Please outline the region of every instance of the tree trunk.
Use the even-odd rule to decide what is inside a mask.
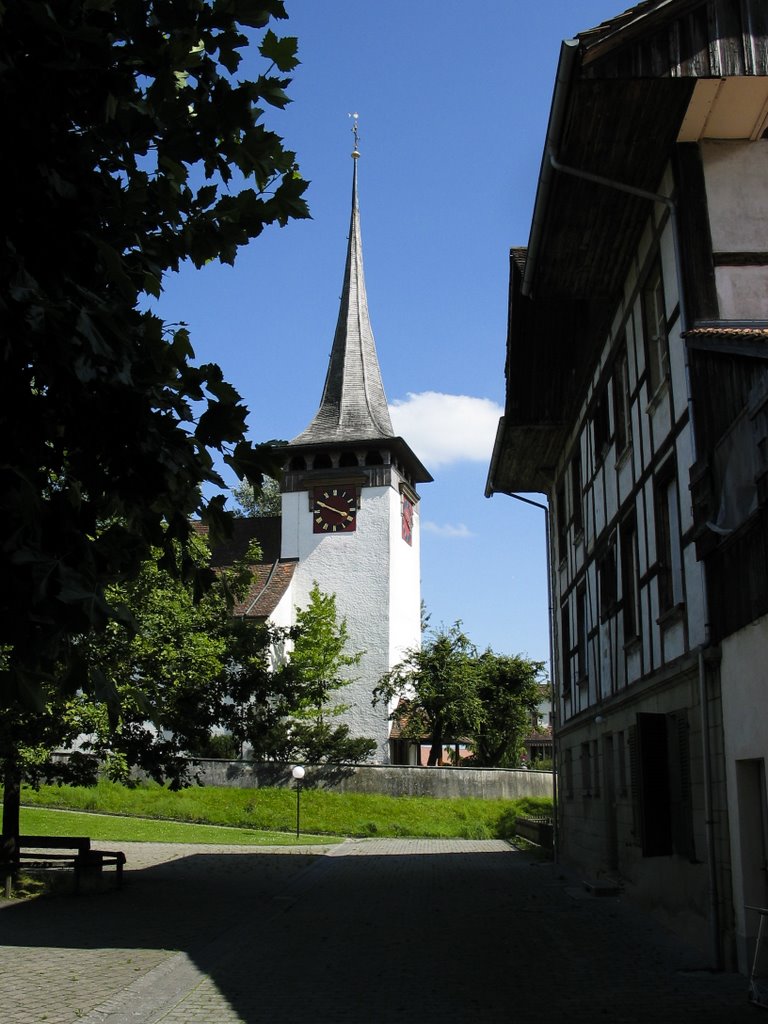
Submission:
[[[20,807],[21,785],[21,772],[17,754],[15,750],[6,754],[4,758],[4,787],[2,837],[18,836],[20,831]]]
[[[442,727],[434,724],[432,734],[432,743],[428,759],[427,766],[438,766],[441,759],[443,743],[443,732]]]

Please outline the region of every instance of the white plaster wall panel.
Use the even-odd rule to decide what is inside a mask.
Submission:
[[[615,641],[616,645],[615,654],[615,687],[616,691],[625,688],[627,681],[623,616],[620,612],[615,618]]]
[[[665,663],[671,661],[685,653],[685,632],[683,620],[679,620],[666,626],[663,631],[659,631],[662,636],[663,646],[663,659]]]
[[[645,350],[641,300],[639,294],[635,298],[632,309],[632,317],[633,329],[635,340],[635,351],[637,366],[638,379],[645,372],[646,364],[646,354]]]
[[[739,320],[768,320],[768,268],[760,266],[734,267],[723,266],[715,268],[715,276],[719,310],[721,318]]]
[[[639,338],[634,310],[634,304],[627,317],[626,326],[626,337],[628,368],[628,376],[630,388],[630,394],[634,393],[637,386],[638,378],[638,356],[637,349],[639,342]]]
[[[649,566],[653,564],[656,560],[655,527],[653,481],[648,479],[644,487],[644,500],[642,512],[638,511],[638,530],[643,531],[647,540],[647,551],[641,554],[639,559],[641,576],[648,571]]]
[[[706,638],[705,631],[707,617],[705,603],[702,564],[696,561],[695,545],[689,544],[684,548],[683,553],[686,591],[685,592],[686,611],[688,619],[689,647],[693,648],[705,642]]]
[[[600,464],[600,469],[596,477],[593,489],[593,494],[595,513],[594,538],[599,537],[605,529],[606,523],[605,492],[606,459]]]
[[[766,664],[768,660],[768,616],[763,616],[721,642],[722,659],[720,668],[722,685],[722,707],[725,744],[726,763],[732,765],[735,760],[768,758],[768,717],[766,713]]]
[[[389,487],[390,549],[389,605],[390,611],[389,652],[388,657],[391,666],[402,660],[406,648],[420,647],[420,518],[417,504],[414,514],[412,544],[408,544],[402,537],[401,497],[398,491]]]
[[[669,352],[670,372],[673,409],[673,416],[676,422],[685,414],[688,403],[688,385],[685,361],[685,343],[677,330],[672,330],[669,339]]]
[[[722,658],[720,668],[722,687],[722,703],[724,746],[724,760],[726,769],[730,833],[732,847],[733,885],[738,933],[741,937],[741,945],[746,948],[745,935],[754,933],[754,922],[745,920],[742,903],[745,885],[742,862],[741,840],[743,831],[749,834],[756,826],[754,820],[741,821],[737,770],[739,761],[768,761],[768,730],[765,712],[765,665],[768,658],[768,616],[764,616],[721,642]],[[742,971],[748,970],[747,954],[744,949],[740,950]]]
[[[657,623],[660,613],[658,591],[658,578],[654,577],[649,583],[648,592],[650,600],[649,619],[644,628],[647,636],[650,640],[649,656],[650,660],[646,663],[648,669],[655,669],[659,667],[662,659],[661,652],[661,641],[660,630]]]
[[[585,546],[583,532],[572,546],[573,556],[573,562],[574,568],[573,575],[577,574],[585,564],[587,556]]]
[[[664,383],[658,390],[651,405],[649,412],[652,434],[652,450],[656,453],[670,433],[672,423],[671,418],[671,403],[668,384]]]
[[[618,481],[615,469],[615,461],[612,456],[606,459],[604,477],[606,492],[605,498],[606,518],[606,522],[611,522],[617,513],[618,505]]]
[[[705,141],[700,144],[706,189],[713,250],[719,252],[768,251],[768,204],[765,184],[768,179],[768,140],[758,140],[753,142],[737,141],[733,142]]]
[[[690,422],[681,432],[676,443],[676,455],[677,459],[681,531],[684,535],[694,525],[691,495],[689,487],[689,470],[694,461],[693,456]]]
[[[679,295],[674,240],[671,219],[668,219],[662,232],[659,242],[659,250],[662,272],[665,306],[665,313],[669,323],[679,300]]]
[[[300,510],[308,509],[308,493],[304,492],[297,492],[283,493],[281,500],[282,517],[281,534],[281,558],[294,558],[299,557],[299,524],[301,519]]]
[[[293,581],[279,601],[269,618],[270,623],[278,627],[289,627],[295,624],[293,589]]]
[[[643,669],[642,646],[638,643],[631,646],[626,652],[626,682],[628,686],[642,676]]]
[[[350,534],[322,535],[313,533],[307,495],[304,491],[305,514],[299,524],[299,547],[301,560],[294,576],[294,601],[300,606],[305,606],[315,579],[323,592],[336,594],[339,618],[346,618],[349,634],[348,651],[365,651],[362,661],[349,672],[356,680],[341,693],[341,701],[353,705],[343,718],[353,734],[375,737],[379,744],[376,760],[389,760],[386,740],[389,730],[386,708],[371,706],[371,694],[380,677],[389,669],[389,590],[388,573],[390,509],[388,487],[364,489],[355,532]]]
[[[643,403],[636,399],[631,406],[632,432],[632,448],[631,459],[634,479],[637,480],[641,478],[643,471],[643,453],[647,450],[648,439],[644,437],[648,432],[647,416],[645,415]]]
[[[608,620],[600,625],[599,632],[600,668],[600,696],[605,697],[610,695],[614,673],[613,668],[613,655],[614,647],[613,643],[611,622]]]
[[[634,483],[633,462],[633,452],[631,448],[619,459],[616,465],[616,473],[618,501],[620,506],[624,504],[631,492]]]

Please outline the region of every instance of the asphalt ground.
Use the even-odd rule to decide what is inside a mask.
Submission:
[[[109,874],[81,897],[65,893],[28,901],[0,902],[0,1024],[422,1024],[512,1024],[519,1021],[565,1024],[678,1024],[760,1024],[765,1011],[748,1004],[746,977],[704,970],[703,958],[622,897],[591,897],[577,879],[550,863],[498,841],[359,840],[332,847],[257,848],[126,844],[127,866],[123,889],[112,889]]]

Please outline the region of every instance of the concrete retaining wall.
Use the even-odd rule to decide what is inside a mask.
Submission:
[[[396,796],[428,796],[438,798],[474,797],[485,799],[514,799],[524,797],[552,797],[552,777],[550,773],[524,770],[402,767],[384,766],[307,766],[303,785],[345,792],[371,793]],[[200,780],[204,785],[249,788],[294,786],[290,765],[264,764],[236,761],[206,760],[200,762]]]

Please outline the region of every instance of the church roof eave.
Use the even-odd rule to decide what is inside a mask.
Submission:
[[[433,477],[413,451],[403,437],[394,435],[386,437],[358,437],[352,440],[338,439],[321,441],[304,441],[298,438],[283,446],[280,450],[289,452],[293,455],[305,455],[310,456],[315,452],[328,450],[329,446],[349,451],[366,451],[374,448],[388,450],[396,460],[401,463],[415,483],[428,483],[433,481]]]

